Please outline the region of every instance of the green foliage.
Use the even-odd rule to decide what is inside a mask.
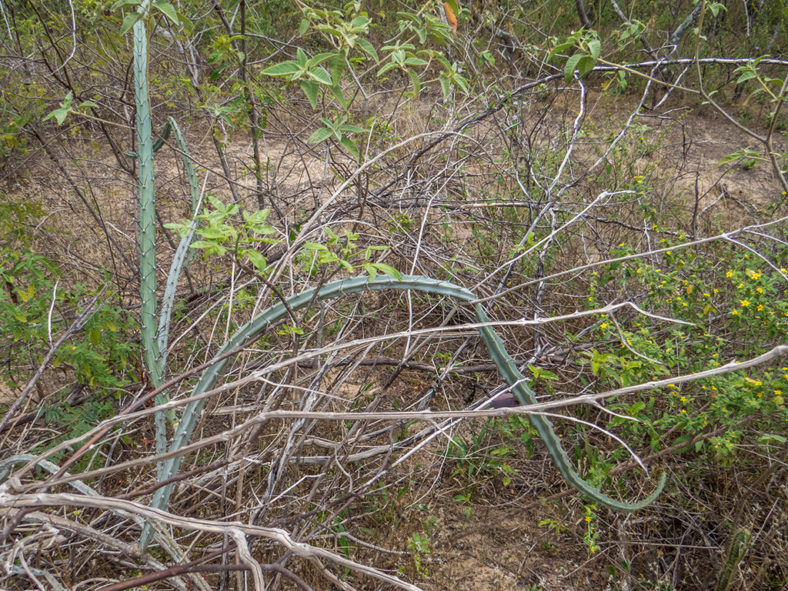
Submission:
[[[266,222],[270,212],[266,208],[252,213],[244,210],[242,214],[243,223],[237,225],[234,220],[242,209],[238,204],[226,204],[212,195],[207,195],[210,205],[197,218],[199,225],[195,233],[199,239],[191,244],[191,248],[204,250],[207,256],[213,255],[222,256],[229,254],[238,259],[250,263],[257,272],[266,275],[268,261],[258,249],[260,244],[275,244],[280,241],[270,236],[276,233],[275,229]],[[183,222],[164,224],[167,228],[175,230],[183,237],[187,235],[192,226],[188,220]]]
[[[601,49],[601,43],[595,31],[580,30],[574,33],[564,41],[556,43],[548,55],[548,60],[558,57],[564,57],[568,51],[572,49],[572,53],[567,59],[564,66],[564,76],[566,82],[571,82],[576,70],[581,78],[590,72],[600,57]]]
[[[599,291],[625,286],[645,292],[644,305],[657,313],[693,324],[675,325],[667,331],[641,317],[626,323],[604,319],[597,326],[598,335],[611,346],[607,351],[595,350],[587,353],[592,376],[599,380],[601,388],[614,388],[647,381],[654,376],[681,375],[721,365],[723,359],[753,357],[788,339],[788,305],[781,295],[787,272],[770,268],[749,252],[731,251],[720,245],[707,251],[681,248],[682,240],[663,240],[663,265],[649,264],[639,259],[626,263],[613,263],[592,277],[590,306],[596,306]],[[610,408],[623,416],[611,419],[609,426],[617,428],[630,442],[642,438],[655,451],[695,440],[693,450],[713,462],[730,463],[736,461],[748,438],[756,436],[758,445],[779,445],[784,439],[784,426],[788,418],[784,395],[788,390],[788,370],[768,367],[746,372],[734,372],[683,385],[672,385],[661,392],[652,392],[638,400],[611,404]],[[780,249],[772,255],[779,261],[786,261],[788,251]],[[754,420],[756,428],[743,430],[741,425]],[[704,435],[715,431],[722,433],[709,437]],[[614,254],[627,254],[626,248]],[[639,421],[625,420],[627,416]]]

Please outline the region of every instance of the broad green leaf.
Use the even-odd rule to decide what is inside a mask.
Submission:
[[[737,84],[741,84],[746,81],[757,77],[758,73],[755,71],[750,70],[743,73],[742,73],[740,77],[737,79]]]
[[[311,24],[309,20],[305,18],[304,18],[300,21],[299,28],[299,35],[303,36],[307,31],[310,25]]]
[[[178,24],[179,20],[176,12],[174,8],[171,3],[165,0],[153,0],[152,6],[161,12],[174,24]]]
[[[330,75],[323,67],[317,67],[309,72],[310,77],[324,85],[331,86],[333,85]]]
[[[312,108],[315,109],[317,105],[318,91],[318,86],[317,82],[305,80],[301,82],[300,86],[303,91],[307,97],[309,101]]]
[[[259,272],[264,272],[267,266],[267,258],[258,251],[254,249],[244,249],[243,253]]]
[[[377,73],[378,78],[379,77],[386,73],[388,71],[394,68],[398,67],[398,64],[392,61],[390,61],[382,66]]]
[[[54,117],[56,120],[58,125],[62,125],[65,120],[70,112],[70,108],[62,108],[54,110],[47,115],[41,120],[45,121]]]
[[[332,130],[324,127],[317,130],[308,138],[307,143],[318,144],[324,141],[329,138],[333,134]]]
[[[586,56],[585,54],[579,53],[575,54],[568,59],[564,69],[565,82],[571,82],[578,64],[582,58]]]
[[[367,54],[374,58],[375,62],[379,61],[379,58],[377,52],[369,41],[365,39],[359,39],[358,44]]]
[[[367,130],[358,126],[353,125],[349,124],[344,124],[338,127],[341,132],[354,133],[363,133]]]
[[[120,35],[122,36],[126,34],[142,16],[136,11],[130,13],[125,16],[120,30]]]
[[[578,63],[578,69],[580,77],[582,77],[589,73],[593,69],[595,62],[590,55],[584,55]]]
[[[373,263],[370,265],[377,270],[387,275],[395,278],[398,280],[402,280],[402,274],[395,268],[387,264],[381,263]]]
[[[342,92],[341,88],[338,84],[336,85],[332,85],[329,89],[338,102],[343,108],[347,108],[347,101],[344,96]]]
[[[421,82],[420,78],[416,72],[412,70],[407,70],[408,75],[414,88],[414,92],[417,96],[420,92]]]
[[[404,62],[405,65],[416,66],[426,66],[429,62],[420,58],[414,57],[407,57]]]
[[[332,82],[335,86],[340,80],[345,67],[345,57],[343,52],[337,52],[329,61],[329,70],[330,70]]]
[[[310,69],[336,56],[338,52],[334,51],[332,52],[327,52],[321,53],[311,58],[307,62],[306,67]]]
[[[601,52],[601,42],[596,39],[589,41],[588,45],[591,52],[591,55],[594,61],[598,60]]]
[[[352,155],[357,162],[360,160],[360,154],[358,148],[354,142],[347,136],[343,136],[340,140],[340,144]]]
[[[124,6],[129,5],[140,5],[142,0],[118,0],[112,5],[111,10],[114,11]]]
[[[301,68],[295,61],[289,60],[267,68],[260,73],[271,76],[284,76],[291,75],[302,70]]]
[[[441,85],[444,101],[448,99],[450,94],[450,82],[448,78],[442,76],[438,79]]]

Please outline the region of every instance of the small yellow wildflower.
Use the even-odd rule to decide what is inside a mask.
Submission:
[[[592,517],[590,515],[586,515],[585,517],[585,521],[588,523],[590,523],[592,521]]]
[[[726,274],[726,278],[732,278],[733,276],[733,272],[729,271]]]
[[[601,329],[603,329],[607,328],[608,324],[603,322],[600,326]]]
[[[739,311],[735,309],[730,313],[734,316],[738,316],[739,315]]]
[[[740,303],[743,308],[747,307],[751,304],[750,303],[749,301],[745,299],[746,300],[740,300]]]
[[[757,307],[757,311],[762,311],[764,310],[764,306],[761,304],[760,303]]]
[[[686,403],[687,402],[687,398],[685,396],[681,396],[680,399],[680,400],[682,403]]]
[[[757,287],[756,290],[757,293],[762,294],[764,290],[763,289],[762,287]]]

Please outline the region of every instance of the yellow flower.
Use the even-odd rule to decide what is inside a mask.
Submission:
[[[708,292],[704,292],[703,295],[706,297],[711,297],[711,296]]]
[[[761,304],[760,303],[757,307],[757,311],[762,311],[764,310],[764,306]]]
[[[729,271],[726,274],[726,278],[732,278],[733,276],[733,272]]]
[[[590,523],[592,521],[592,517],[590,515],[586,515],[585,517],[585,521],[588,523]]]
[[[685,396],[681,396],[680,399],[680,400],[682,403],[686,403],[687,402],[687,398]]]
[[[757,293],[762,294],[764,290],[763,289],[762,287],[757,287],[756,290]]]
[[[747,307],[751,304],[750,303],[749,301],[745,299],[746,300],[740,300],[740,303],[743,308],[746,307]]]
[[[603,322],[600,326],[601,329],[603,329],[607,328],[608,324]]]
[[[739,311],[735,309],[733,310],[732,310],[731,314],[735,316],[739,315]]]

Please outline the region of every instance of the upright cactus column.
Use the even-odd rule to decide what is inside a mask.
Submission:
[[[156,248],[155,225],[155,200],[153,144],[147,82],[147,19],[150,1],[146,0],[138,7],[141,17],[133,25],[134,43],[134,73],[138,169],[139,213],[139,233],[141,316],[142,333],[141,338],[144,363],[153,387],[158,387],[162,381],[162,371],[156,332],[158,324],[157,310]],[[156,430],[156,452],[163,453],[166,449],[166,429],[164,413],[157,413],[155,418]],[[156,402],[165,402],[163,395]]]

